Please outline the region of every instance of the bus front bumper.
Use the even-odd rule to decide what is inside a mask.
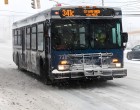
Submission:
[[[82,71],[84,70],[79,71],[81,70],[73,71],[63,71],[53,70],[52,73],[52,78],[55,79],[73,79],[88,78],[103,78],[107,79],[112,77],[113,78],[121,78],[127,76],[127,70],[123,68],[110,68],[106,69],[102,69],[88,70],[86,70]]]

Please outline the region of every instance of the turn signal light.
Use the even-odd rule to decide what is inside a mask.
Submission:
[[[117,59],[112,59],[113,64],[114,63],[118,63],[120,61]]]
[[[61,60],[59,64],[62,65],[67,65],[68,63],[68,61],[64,60],[62,60],[62,62]]]

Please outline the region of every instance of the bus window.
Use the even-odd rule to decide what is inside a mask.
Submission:
[[[37,44],[36,40],[36,36],[37,38],[36,33],[36,26],[35,26],[33,27],[32,28],[31,41],[31,46],[32,50],[36,50],[36,42]]]
[[[44,28],[43,24],[38,24],[38,40],[37,38],[38,42],[37,40],[38,48],[38,50],[43,51],[43,35],[44,31],[43,26]]]
[[[103,20],[99,22],[98,23],[98,19],[97,21],[92,21],[91,26],[90,34],[91,36],[90,43],[92,48],[116,48],[121,47],[121,26],[120,21],[116,20],[106,20],[106,22]]]
[[[18,37],[17,41],[17,44],[20,45],[21,45],[21,30],[20,29],[17,31],[18,33],[17,37],[18,35],[17,39]]]
[[[30,36],[31,38],[30,32],[30,28],[31,27],[27,28],[26,33],[26,45],[27,49],[30,49]]]
[[[14,45],[17,45],[17,30],[14,30]]]
[[[53,49],[59,50],[63,49],[61,50],[67,49],[65,50],[74,49],[84,49],[88,48],[88,39],[86,35],[86,25],[84,21],[83,24],[78,20],[73,20],[69,21],[69,20],[62,21],[56,20],[56,21],[52,23],[54,23],[52,27],[52,43]],[[81,21],[83,21],[82,19]]]

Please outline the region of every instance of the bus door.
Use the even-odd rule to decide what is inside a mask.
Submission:
[[[26,66],[26,62],[25,51],[25,32],[26,34],[25,28],[22,28],[22,33],[21,31],[22,35],[21,33],[22,37],[22,63],[24,67]]]
[[[50,38],[51,34],[50,25],[49,21],[46,21],[45,25],[45,29],[44,34],[45,32],[45,49],[46,59],[45,63],[46,61],[45,65],[46,63],[46,68],[45,66],[47,73],[47,75],[50,76],[50,70],[51,66],[50,68],[51,62],[50,63],[51,59],[51,49],[50,45],[51,39]]]
[[[32,72],[36,73],[37,67],[37,62],[36,58],[37,54],[37,29],[36,25],[32,25],[31,32],[31,66]]]
[[[30,26],[26,28],[26,60],[27,70],[31,71],[31,27]]]

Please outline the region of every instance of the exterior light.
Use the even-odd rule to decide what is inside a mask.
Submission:
[[[4,0],[4,4],[8,4],[8,0]]]
[[[70,65],[68,61],[67,60],[64,60],[60,61],[58,66],[58,70],[62,71],[66,71],[70,69]]]
[[[114,58],[115,59],[112,59],[113,64],[114,63],[118,63],[119,62],[118,59]]]

